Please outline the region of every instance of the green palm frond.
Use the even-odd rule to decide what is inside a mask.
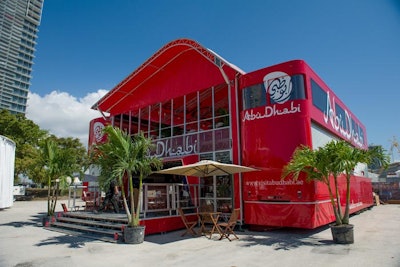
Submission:
[[[152,173],[153,170],[159,170],[163,164],[160,159],[150,156],[149,152],[152,147],[151,140],[142,134],[137,135],[132,137],[118,128],[110,126],[106,126],[104,131],[107,136],[107,140],[106,142],[95,147],[97,152],[93,162],[101,167],[100,176],[103,184],[108,184],[111,180],[116,178],[119,182],[121,186],[123,186],[122,179],[127,174],[128,180],[129,192],[133,192],[133,189],[132,174],[139,174],[139,188],[142,189],[142,180]],[[140,203],[137,206],[135,211],[133,193],[131,193],[129,199],[131,210],[128,209],[125,194],[123,194],[125,208],[130,226],[135,226],[139,225]],[[139,195],[139,201],[141,201],[141,197]]]
[[[373,161],[379,161],[383,167],[389,163],[389,157],[385,155],[381,147],[375,147],[369,151],[356,148],[343,140],[338,141],[333,140],[324,146],[317,149],[313,150],[306,146],[299,146],[294,152],[292,158],[288,164],[284,167],[283,171],[282,178],[291,177],[294,179],[299,179],[300,174],[303,173],[306,175],[306,181],[312,181],[314,180],[322,182],[327,185],[331,202],[336,218],[336,224],[349,223],[350,187],[350,181],[353,172],[358,163],[369,163]],[[344,173],[346,178],[346,202],[345,211],[342,216],[341,204],[337,178]],[[333,177],[334,185],[331,185],[331,181],[330,177]]]

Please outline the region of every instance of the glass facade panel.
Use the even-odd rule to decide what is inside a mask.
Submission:
[[[323,112],[326,110],[327,102],[327,94],[315,81],[311,79],[311,85],[312,97],[312,101],[313,105],[321,111]]]
[[[230,156],[230,151],[224,151],[220,152],[215,152],[215,160],[219,162],[226,163],[232,163]]]
[[[185,111],[186,117],[186,126],[185,131],[186,133],[190,133],[197,132],[198,130],[198,120],[199,122],[198,113],[198,107],[199,109],[198,100],[198,96],[197,91],[186,96],[186,113]]]
[[[151,105],[150,108],[150,137],[154,140],[159,138],[160,130],[160,103],[159,103]]]
[[[145,108],[140,109],[140,120],[139,131],[143,132],[146,137],[148,136],[148,129],[149,125],[148,121],[149,117],[149,111],[148,113],[149,108],[147,107],[143,107]]]
[[[130,128],[131,135],[141,131],[154,140],[155,148],[151,153],[161,158],[179,158],[190,155],[198,155],[200,160],[215,160],[231,164],[231,137],[228,86],[221,85],[162,102],[148,106],[121,116],[114,116],[115,125]],[[169,213],[177,206],[189,208],[193,205],[211,205],[213,210],[226,211],[232,207],[233,199],[231,176],[214,176],[201,178],[200,185],[196,185],[196,203],[190,203],[194,200],[177,187],[174,194],[170,195],[165,193],[171,191],[164,183],[169,184],[169,176],[153,176],[146,183],[147,193],[145,209],[153,214]],[[195,193],[191,190],[190,194]]]
[[[232,180],[230,176],[217,176],[216,181],[216,189],[217,197],[222,198],[229,198],[232,194],[232,189],[231,180]]]
[[[224,86],[225,87],[217,87],[214,92],[214,120],[215,118],[214,124],[215,128],[218,128],[230,126],[229,125],[230,118],[229,113],[228,88]]]
[[[335,103],[336,115],[338,117],[341,124],[340,127],[346,131],[347,131],[350,126],[350,125],[347,124],[346,115],[345,116],[345,111],[340,105],[336,104]]]
[[[225,128],[221,129],[217,129],[214,131],[215,149],[216,151],[230,149],[230,143],[231,145],[230,139],[229,128]]]
[[[211,160],[215,159],[213,157],[213,153],[202,153],[204,154],[200,154],[200,160]]]
[[[213,131],[207,131],[203,132],[200,132],[199,137],[200,135],[199,146],[199,152],[209,152],[214,151],[213,146]]]
[[[231,213],[233,209],[232,199],[218,199],[217,202],[217,211],[224,213]]]
[[[184,126],[185,112],[185,101],[184,96],[176,98],[173,101],[173,130],[172,132],[173,136],[181,135],[183,134],[185,125]]]
[[[200,180],[200,209],[205,209],[207,206],[209,210],[214,211],[215,211],[216,204],[215,195],[215,188],[214,177],[210,176],[211,177],[201,177]]]
[[[160,138],[164,138],[169,137],[172,135],[171,120],[171,111],[172,105],[171,100],[167,100],[169,101],[166,101],[161,104],[161,111],[160,130]]]
[[[352,141],[358,142],[364,145],[364,132],[362,127],[355,121],[351,117],[351,122],[347,120],[350,115],[342,106],[337,103],[335,103],[329,95],[329,91],[326,91],[319,85],[313,80],[311,79],[312,100],[313,106],[320,110],[324,115],[329,117],[334,116],[337,121],[339,122],[339,126],[342,132],[351,132]],[[334,107],[330,106],[334,104]]]
[[[146,210],[162,210],[167,209],[167,195],[168,197],[167,190],[167,186],[163,185],[151,185],[147,186],[147,191],[145,195],[147,197],[143,203],[147,204]]]
[[[139,127],[138,122],[138,115],[139,117],[138,111],[135,112],[131,111],[129,115],[128,113],[127,123],[129,124],[130,121],[130,125],[128,125],[129,133],[132,135],[137,134],[139,129],[137,128]]]
[[[247,109],[259,107],[266,106],[266,92],[263,84],[259,84],[252,86],[248,87],[243,90],[243,104],[245,109]]]
[[[200,92],[200,96],[199,101],[200,105],[199,110],[200,120],[200,124],[201,130],[206,130],[213,129],[213,117],[212,119],[213,114],[212,112],[213,108],[212,104],[213,96],[213,90],[214,89],[210,88]]]
[[[186,97],[186,122],[188,123],[197,122],[198,120],[198,107],[199,107],[198,103],[197,92],[193,92],[195,93],[188,94]]]

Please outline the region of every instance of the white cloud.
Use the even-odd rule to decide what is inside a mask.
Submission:
[[[83,145],[87,146],[88,141],[89,121],[102,115],[99,112],[91,109],[91,106],[96,103],[99,99],[107,93],[107,90],[100,89],[96,92],[87,94],[85,97],[78,99],[68,93],[54,91],[42,97],[35,93],[30,92],[28,102],[26,113],[26,117],[38,125],[42,129],[47,130],[58,137],[71,137],[80,139]]]

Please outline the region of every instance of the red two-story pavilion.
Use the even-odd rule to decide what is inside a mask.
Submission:
[[[334,221],[327,190],[323,185],[315,182],[307,183],[303,180],[294,181],[281,179],[282,168],[289,160],[295,148],[302,144],[315,148],[323,145],[333,139],[344,139],[361,148],[367,148],[366,130],[363,125],[305,62],[301,60],[290,61],[248,73],[231,64],[214,52],[189,39],[178,39],[167,44],[116,86],[92,107],[103,115],[90,123],[89,146],[105,141],[101,129],[108,123],[123,129],[133,135],[140,132],[153,139],[156,149],[151,153],[163,159],[165,168],[193,163],[205,159],[254,167],[261,171],[238,174],[232,176],[188,177],[154,174],[147,178],[144,188],[144,204],[142,208],[147,233],[164,232],[179,227],[176,209],[180,206],[193,213],[199,206],[210,205],[214,210],[228,213],[234,208],[241,208],[241,223],[255,227],[279,226],[287,227],[314,228]],[[351,196],[351,213],[372,205],[372,189],[370,180],[363,175],[368,172],[362,165],[354,174]]]

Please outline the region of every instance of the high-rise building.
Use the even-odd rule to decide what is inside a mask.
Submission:
[[[0,0],[0,109],[6,109],[15,114],[20,113],[25,114],[26,107],[30,82],[36,42],[38,31],[38,27],[40,23],[43,4],[44,0]]]

